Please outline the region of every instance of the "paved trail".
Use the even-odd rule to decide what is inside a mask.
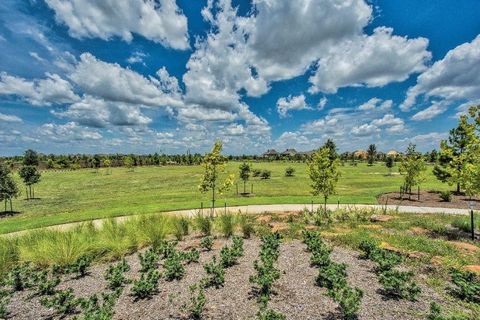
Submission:
[[[312,209],[312,208],[311,204],[275,204],[273,205],[251,205],[227,207],[227,211],[232,212],[236,212],[240,211],[243,213],[254,214],[258,214],[266,212],[278,212],[299,211],[305,208]],[[439,213],[465,215],[469,214],[470,210],[466,209],[447,208],[431,207],[404,206],[388,205],[386,210],[395,210],[402,213],[430,213],[432,214]],[[371,208],[380,209],[385,208],[385,206],[377,205],[351,204],[342,204],[338,205],[334,204],[328,204],[326,208],[333,210],[339,208]],[[50,226],[40,229],[57,230],[67,230],[79,225],[83,222],[77,222],[71,223]],[[188,210],[182,210],[163,212],[161,214],[192,216],[199,212],[199,209],[190,209]],[[37,229],[31,229],[29,230],[19,231],[2,235],[5,236],[17,236],[32,230],[39,230]],[[100,227],[106,219],[96,219],[92,221],[95,226]],[[135,216],[122,216],[113,218],[119,222],[124,221]],[[216,209],[216,214],[224,212],[225,208],[224,207]],[[314,203],[313,208],[315,211],[320,205]],[[205,212],[209,212],[210,209],[204,209]]]

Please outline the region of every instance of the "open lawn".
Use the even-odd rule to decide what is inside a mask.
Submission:
[[[13,216],[0,218],[0,234],[58,224],[117,216],[153,213],[170,210],[197,208],[202,204],[208,207],[210,194],[202,194],[197,190],[202,171],[202,166],[165,166],[163,167],[137,167],[133,173],[124,168],[113,168],[108,176],[103,168],[96,172],[89,169],[73,171],[43,171],[41,181],[35,188],[35,195],[38,199],[28,201],[24,199],[25,191],[19,199],[14,200],[14,210],[19,212]],[[312,199],[305,163],[273,162],[253,163],[253,168],[272,170],[272,176],[270,180],[251,179],[246,190],[250,191],[250,184],[253,183],[254,197],[237,196],[235,186],[225,195],[218,198],[217,206],[223,206],[225,201],[230,205],[300,203],[310,203]],[[402,182],[402,178],[397,172],[398,167],[394,167],[392,175],[388,175],[388,170],[382,162],[370,167],[363,163],[353,166],[347,164],[341,168],[342,174],[337,188],[338,194],[330,198],[328,202],[376,204],[376,196],[386,192],[397,191]],[[425,181],[422,185],[422,189],[448,190],[448,186],[437,181],[429,167]],[[239,162],[229,162],[226,168],[226,172],[238,174]],[[291,165],[295,170],[295,177],[284,177],[284,170]],[[238,181],[239,192],[243,192],[243,183]],[[314,201],[322,201],[318,196]]]

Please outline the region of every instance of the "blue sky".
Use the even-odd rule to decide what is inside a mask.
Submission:
[[[480,103],[480,1],[358,0],[256,0],[250,1],[202,0],[2,0],[0,4],[0,155],[20,154],[28,147],[45,153],[162,152],[205,152],[215,139],[223,139],[227,153],[262,153],[266,148],[309,150],[316,148],[332,137],[341,151],[363,149],[374,142],[380,150],[404,149],[411,141],[424,151],[436,148],[468,105]]]

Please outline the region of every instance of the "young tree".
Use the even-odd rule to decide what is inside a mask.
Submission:
[[[221,154],[223,146],[221,141],[216,141],[210,153],[206,153],[203,160],[204,173],[199,186],[199,190],[203,193],[210,191],[212,192],[212,213],[214,213],[215,208],[216,192],[218,188],[217,180],[218,180],[220,174],[224,172],[225,168],[225,164],[227,161],[226,157]]]
[[[12,177],[10,169],[4,164],[0,164],[0,201],[4,201],[5,205],[5,213],[7,210],[7,201],[10,205],[10,211],[13,212],[12,199],[18,197],[19,193],[19,190],[16,183]]]
[[[23,166],[19,171],[19,175],[23,180],[24,183],[28,189],[27,194],[27,199],[34,199],[34,190],[33,185],[39,182],[40,180],[41,175],[40,173],[35,166],[27,165],[28,166]]]
[[[25,151],[23,159],[23,165],[19,171],[19,174],[27,188],[28,189],[26,193],[28,199],[34,198],[34,190],[33,185],[39,182],[41,175],[37,168],[39,164],[39,158],[37,153],[33,149],[29,149]]]
[[[105,158],[103,161],[103,165],[106,169],[106,173],[107,175],[110,174],[110,170],[112,163],[110,159],[109,158]]]
[[[332,159],[330,151],[332,151],[327,147],[322,147],[314,153],[308,164],[307,172],[311,180],[312,194],[315,196],[320,194],[323,195],[324,201],[324,209],[326,213],[326,204],[329,196],[335,194],[336,187],[340,174],[338,167],[339,163],[338,159]]]
[[[333,140],[329,139],[328,138],[323,147],[323,148],[327,148],[329,152],[329,156],[332,161],[338,158],[338,155],[336,145]]]
[[[134,161],[132,157],[129,156],[125,156],[123,159],[123,163],[124,165],[128,170],[130,172],[134,171],[133,168]]]
[[[293,177],[295,172],[295,169],[292,167],[287,167],[285,170],[285,176],[288,177]]]
[[[461,192],[461,181],[464,174],[466,161],[468,161],[468,157],[464,156],[468,145],[472,144],[475,137],[475,125],[468,122],[468,117],[464,115],[461,116],[457,127],[450,130],[448,140],[441,141],[440,150],[438,158],[438,162],[435,166],[433,172],[437,179],[450,185],[456,185],[457,194]]]
[[[390,175],[393,173],[391,172],[395,162],[394,157],[390,156],[388,156],[385,160],[385,164],[386,166],[389,170],[389,175]]]
[[[243,180],[244,186],[244,192],[242,193],[246,194],[246,182],[249,180],[251,172],[251,169],[250,165],[245,162],[244,163],[240,165],[239,170],[240,168],[239,175],[242,180]]]
[[[23,163],[24,166],[38,166],[39,164],[39,157],[36,151],[32,150],[33,149],[29,149],[24,152]]]
[[[368,165],[371,166],[372,166],[375,160],[375,158],[377,154],[377,150],[375,144],[370,144],[367,151],[368,156]]]
[[[423,173],[426,169],[426,165],[423,159],[422,155],[415,150],[416,146],[410,143],[405,154],[405,155],[400,164],[399,169],[400,174],[404,176],[404,185],[405,189],[409,192],[409,197],[411,192],[412,187],[418,185],[424,180]]]

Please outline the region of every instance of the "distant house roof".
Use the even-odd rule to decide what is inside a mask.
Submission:
[[[387,152],[387,156],[398,156],[400,153],[394,150],[391,150]]]
[[[286,149],[283,153],[282,151],[282,155],[294,156],[295,155],[298,153],[295,149]]]
[[[363,150],[358,150],[354,152],[354,156],[358,158],[362,158],[365,159],[369,156],[368,155],[367,151]]]
[[[268,149],[264,154],[263,152],[263,156],[274,156],[278,155],[278,152],[274,149]]]
[[[298,152],[298,154],[303,155],[310,156],[314,154],[316,152],[313,150],[311,151]]]

